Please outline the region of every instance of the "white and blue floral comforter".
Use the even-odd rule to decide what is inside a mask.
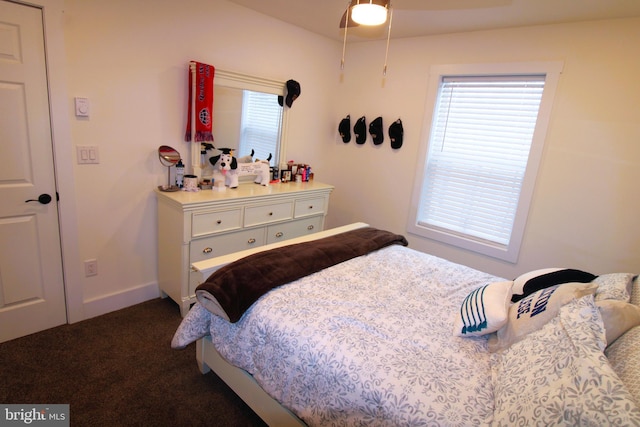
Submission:
[[[453,320],[462,300],[472,290],[488,282],[502,279],[420,252],[395,245],[346,262],[270,291],[248,310],[238,323],[232,324],[195,305],[174,336],[174,347],[182,347],[206,334],[211,334],[214,345],[226,360],[252,374],[262,388],[311,426],[381,425],[423,426],[428,425],[468,426],[489,424],[493,415],[494,399],[486,337],[470,338],[453,338]]]

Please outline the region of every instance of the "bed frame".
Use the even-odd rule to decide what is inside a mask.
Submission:
[[[204,374],[212,370],[259,416],[270,426],[286,427],[293,426],[303,426],[307,425],[294,414],[265,392],[248,372],[236,367],[229,363],[218,353],[209,336],[196,341],[196,358],[200,371]],[[292,244],[305,242],[320,239],[353,230],[368,227],[366,223],[359,222],[311,234],[305,236],[226,255],[195,263],[191,265],[201,276],[199,283],[203,282],[216,270],[236,260],[252,254]]]

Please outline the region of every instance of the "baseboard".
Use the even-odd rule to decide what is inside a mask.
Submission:
[[[144,285],[114,293],[97,297],[83,302],[84,320],[128,307],[137,304],[156,298],[160,298],[160,291],[157,283],[150,283]]]

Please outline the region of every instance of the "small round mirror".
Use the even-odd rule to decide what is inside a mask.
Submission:
[[[180,153],[170,146],[163,145],[159,147],[158,152],[161,163],[165,166],[170,167],[175,165],[181,158]]]
[[[179,187],[171,184],[170,175],[170,170],[171,166],[175,166],[181,158],[181,157],[178,151],[171,147],[166,145],[159,146],[158,152],[159,158],[162,165],[167,167],[168,173],[168,180],[167,185],[158,186],[159,190],[164,191],[178,191]]]

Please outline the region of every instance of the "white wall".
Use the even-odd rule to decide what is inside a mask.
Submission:
[[[65,170],[66,186],[76,192],[70,200],[75,206],[65,218],[77,217],[77,229],[62,233],[72,257],[66,256],[67,286],[76,302],[74,321],[123,307],[157,296],[156,218],[154,188],[167,178],[155,152],[160,144],[172,145],[186,156],[190,145],[182,141],[186,117],[187,64],[190,59],[210,63],[218,68],[284,80],[294,78],[300,82],[303,92],[290,111],[288,158],[312,164],[318,180],[335,185],[326,225],[332,227],[359,220],[406,235],[406,223],[422,126],[428,69],[433,64],[481,62],[561,60],[565,63],[519,263],[512,265],[408,235],[411,246],[506,277],[534,268],[552,266],[583,268],[595,273],[640,270],[640,228],[635,223],[639,196],[634,173],[640,159],[640,111],[634,105],[640,98],[640,59],[635,53],[640,40],[640,20],[636,19],[491,31],[391,41],[387,78],[383,79],[384,41],[348,45],[344,72],[340,73],[341,42],[329,40],[222,0],[149,1],[137,0],[65,0],[64,20],[68,108],[71,141],[55,152],[72,168],[73,185]],[[400,116],[405,126],[405,143],[399,151],[390,149],[387,134],[383,146],[343,144],[337,133],[338,122],[349,112],[353,121],[364,114],[369,121],[381,114],[387,126]],[[75,145],[98,145],[100,153],[100,165],[75,165]],[[89,121],[73,118],[74,96],[88,97],[92,105]],[[82,260],[97,258],[99,275],[86,279],[82,273]]]
[[[74,319],[90,317],[158,296],[157,283],[157,259],[156,202],[153,189],[166,182],[167,176],[157,157],[157,147],[164,144],[175,147],[185,158],[189,158],[190,143],[183,142],[187,108],[187,79],[188,61],[195,60],[211,64],[217,68],[281,80],[292,78],[300,82],[302,93],[290,111],[288,158],[313,164],[322,144],[319,138],[333,118],[331,111],[333,91],[324,90],[338,70],[340,47],[337,43],[222,0],[150,1],[136,0],[65,0],[64,22],[67,59],[68,99],[72,145],[95,145],[99,147],[100,165],[76,165],[73,160],[78,233],[77,238],[79,258],[66,260],[74,265],[81,284],[67,283],[74,294],[82,292],[82,305]],[[89,120],[73,117],[73,97],[86,97],[90,99],[91,113]],[[98,276],[85,278],[81,271],[83,260],[96,258],[98,262]],[[318,166],[315,173],[322,176],[322,168]],[[74,149],[63,154],[75,156]]]
[[[487,63],[560,60],[564,63],[525,235],[517,264],[506,263],[407,234],[412,247],[509,278],[535,268],[554,266],[580,268],[599,274],[616,271],[640,272],[640,228],[637,221],[640,202],[636,168],[640,167],[640,83],[640,57],[636,54],[640,39],[640,19],[627,19],[534,27],[396,40],[391,43],[387,76],[383,81],[381,71],[384,55],[384,42],[350,45],[334,123],[336,128],[341,118],[349,112],[353,120],[365,114],[368,122],[380,115],[385,119],[385,128],[399,116],[403,119],[406,140],[401,150],[393,151],[386,140],[382,146],[346,144],[334,133],[330,156],[338,163],[333,180],[337,187],[332,199],[330,226],[360,220],[405,234],[418,148],[422,132],[428,71],[432,64]]]

